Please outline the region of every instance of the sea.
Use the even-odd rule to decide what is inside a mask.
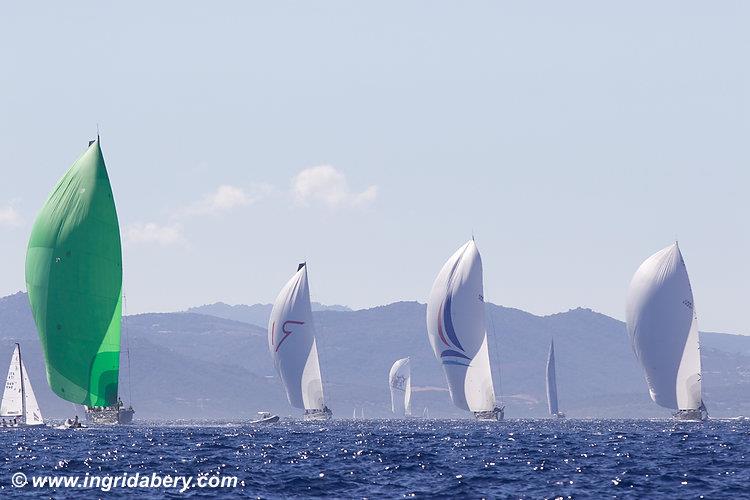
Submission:
[[[750,420],[742,418],[693,423],[658,420],[514,420],[486,423],[463,420],[334,420],[327,422],[282,421],[273,425],[255,426],[240,422],[143,422],[130,426],[61,430],[52,427],[19,429],[0,428],[0,445],[3,449],[0,476],[0,498],[413,498],[750,498]]]

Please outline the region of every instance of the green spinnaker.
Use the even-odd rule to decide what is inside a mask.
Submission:
[[[117,403],[120,346],[122,271],[122,259],[119,227],[114,200],[98,138],[70,168],[55,187],[39,213],[32,229],[26,257],[26,281],[30,303],[45,356],[48,383],[53,391],[65,400],[90,406],[109,406]]]

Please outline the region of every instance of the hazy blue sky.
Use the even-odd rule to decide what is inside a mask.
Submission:
[[[123,232],[125,283],[130,312],[172,310],[219,300],[234,303],[270,302],[301,260],[308,260],[313,299],[364,308],[401,299],[424,301],[442,262],[474,233],[484,261],[487,300],[544,315],[582,305],[623,319],[625,294],[631,276],[641,261],[678,237],[691,275],[701,329],[750,333],[746,311],[750,285],[750,238],[747,231],[750,153],[749,96],[750,8],[746,2],[439,2],[413,2],[91,2],[7,2],[0,10],[0,169],[0,294],[24,289],[24,257],[31,222],[55,182],[83,151],[99,125]]]

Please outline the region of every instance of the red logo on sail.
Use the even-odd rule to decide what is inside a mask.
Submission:
[[[282,331],[284,335],[280,340],[276,347],[275,351],[278,352],[281,345],[287,337],[293,333],[293,332],[287,329],[287,325],[304,325],[304,322],[292,320],[287,320],[282,326]],[[275,328],[275,326],[271,328]]]

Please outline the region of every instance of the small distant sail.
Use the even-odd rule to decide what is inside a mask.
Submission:
[[[306,265],[301,264],[298,270],[281,290],[274,304],[268,324],[268,346],[276,368],[284,385],[289,402],[294,407],[318,413],[326,410],[323,392],[323,388],[310,300]]]
[[[429,340],[435,355],[442,365],[454,405],[461,409],[473,412],[477,415],[501,410],[495,406],[495,395],[491,373],[485,322],[485,308],[483,292],[482,261],[475,243],[472,239],[455,252],[445,264],[435,280],[427,305],[427,326]]]
[[[691,287],[686,267],[678,245],[676,243],[659,251],[644,261],[634,275],[629,287],[626,312],[628,334],[635,354],[643,368],[650,395],[653,401],[663,407],[685,411],[699,412],[705,408],[702,403],[701,368],[697,320]]]
[[[546,383],[548,403],[549,413],[554,416],[558,416],[559,414],[558,399],[556,377],[555,357],[554,348],[554,342],[551,340],[546,369]]]
[[[0,405],[0,416],[7,418],[20,417],[23,413],[22,379],[18,345],[13,352],[7,376],[2,402]]]
[[[411,415],[411,391],[410,368],[410,358],[406,357],[398,360],[393,365],[389,374],[389,383],[391,394],[392,408],[392,412],[398,416],[407,416]]]
[[[91,407],[112,406],[118,404],[118,386],[122,297],[122,259],[119,226],[112,190],[98,138],[69,169],[55,186],[35,220],[28,245],[25,274],[29,301],[45,356],[47,379],[51,389],[62,399]]]
[[[20,418],[21,423],[27,425],[42,425],[44,422],[27,373],[26,368],[21,358],[19,343],[16,345],[11,359],[2,400],[0,404],[0,417],[5,418]]]

